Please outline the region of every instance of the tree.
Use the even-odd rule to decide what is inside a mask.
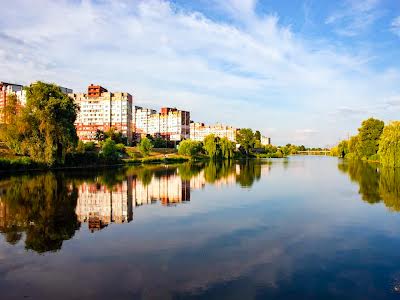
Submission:
[[[119,156],[119,149],[117,148],[117,144],[111,138],[107,138],[102,145],[101,154],[101,156],[107,160],[113,161],[118,160]]]
[[[240,129],[237,135],[236,139],[237,141],[245,151],[248,156],[250,150],[251,149],[254,147],[255,140],[254,135],[252,130],[248,128],[243,128],[245,129]]]
[[[235,143],[232,142],[225,137],[221,139],[220,138],[219,143],[222,157],[226,159],[230,159],[233,158],[235,149]]]
[[[358,153],[357,153],[359,146],[359,140],[358,135],[350,137],[350,138],[348,142],[348,147],[349,153],[352,153],[356,156],[358,156]]]
[[[201,142],[195,141],[189,139],[182,141],[179,145],[178,152],[180,155],[193,156],[198,155],[201,151],[203,146]]]
[[[363,121],[361,127],[357,130],[359,131],[358,138],[358,147],[357,151],[361,158],[367,159],[371,156],[377,154],[379,147],[379,140],[384,128],[384,122],[373,118],[368,119]]]
[[[219,138],[212,134],[211,134],[207,136],[206,136],[203,143],[204,143],[204,146],[203,147],[207,154],[211,159],[217,158],[220,156],[219,139]]]
[[[381,162],[383,166],[394,167],[400,167],[400,121],[396,121],[391,123],[385,127],[381,136],[379,146],[379,154]]]
[[[4,142],[6,146],[17,154],[21,154],[21,137],[18,130],[19,126],[18,116],[17,113],[18,113],[17,108],[18,102],[17,98],[15,94],[12,94],[7,97],[6,105],[1,109],[0,114],[2,118],[3,124],[0,124],[0,140]]]
[[[139,150],[143,156],[148,156],[153,148],[153,145],[150,140],[146,137],[142,139],[139,146]]]
[[[5,131],[14,135],[5,134],[13,139],[8,144],[22,154],[26,154],[30,156],[32,160],[52,166],[57,163],[64,163],[66,153],[74,150],[77,144],[78,140],[74,123],[76,119],[78,108],[73,99],[62,93],[60,88],[53,84],[48,84],[41,82],[37,82],[26,88],[26,95],[27,103],[15,117],[15,126],[11,128],[6,126]]]
[[[254,135],[254,137],[256,141],[260,141],[261,143],[261,135],[260,131],[257,130]]]
[[[99,129],[97,129],[95,135],[95,140],[99,142],[102,141],[104,141],[106,138],[105,132]]]
[[[109,130],[104,133],[105,138],[109,138],[114,141],[118,144],[120,144],[121,143],[126,145],[127,143],[127,138],[124,136],[123,135],[121,131],[117,131],[115,128],[111,127]]]
[[[158,137],[154,139],[153,144],[154,148],[166,148],[167,146],[167,141],[159,137]]]
[[[338,145],[338,153],[339,157],[344,158],[349,152],[348,141],[346,140],[341,141]]]

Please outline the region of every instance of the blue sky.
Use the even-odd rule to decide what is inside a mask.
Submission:
[[[400,118],[400,0],[339,0],[335,1],[309,0],[265,1],[247,0],[200,0],[194,1],[174,0],[118,1],[104,0],[98,1],[36,0],[34,6],[30,0],[15,0],[12,5],[3,5],[0,27],[0,80],[25,84],[38,80],[57,83],[81,92],[91,83],[100,84],[113,91],[127,91],[133,95],[136,104],[149,107],[174,106],[191,111],[192,120],[210,123],[220,122],[238,127],[252,127],[271,137],[274,144],[292,143],[313,146],[333,145],[340,139],[355,133],[362,120],[371,116],[388,121]]]

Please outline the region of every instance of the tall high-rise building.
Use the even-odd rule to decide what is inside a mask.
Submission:
[[[108,92],[105,88],[91,84],[88,88],[88,93],[73,93],[69,94],[80,107],[80,110],[77,119],[75,123],[78,136],[81,140],[88,141],[94,140],[97,130],[107,131],[113,128],[117,131],[120,131],[127,139],[129,144],[132,139],[132,104],[133,100],[131,94],[124,92]]]

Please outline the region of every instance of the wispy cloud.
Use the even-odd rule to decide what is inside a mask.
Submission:
[[[400,37],[400,16],[397,17],[392,21],[391,26],[390,28],[392,32]]]
[[[346,0],[342,8],[333,12],[333,13],[326,18],[325,23],[328,24],[333,25],[336,33],[340,35],[349,36],[354,36],[359,34],[366,30],[369,26],[373,24],[380,16],[380,12],[376,10],[380,0],[366,0],[362,1],[356,0]]]

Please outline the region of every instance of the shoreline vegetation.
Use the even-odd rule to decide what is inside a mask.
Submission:
[[[339,144],[331,149],[331,155],[339,157],[348,160],[358,160],[381,164],[384,167],[389,167],[396,168],[400,167],[400,121],[393,121],[386,125],[381,120],[370,118],[363,121],[360,128],[358,130],[358,134],[340,142]]]
[[[283,158],[298,151],[308,150],[303,146],[295,146],[290,144],[283,146],[261,145],[261,133],[247,128],[240,129],[237,133],[236,142],[213,135],[206,136],[203,142],[194,141],[189,139],[181,141],[176,149],[171,147],[175,146],[168,141],[150,136],[142,137],[140,143],[133,145],[128,145],[127,138],[115,129],[111,128],[106,132],[97,129],[95,136],[95,142],[83,142],[78,139],[74,123],[80,108],[74,103],[73,99],[62,93],[57,85],[44,83],[39,81],[25,88],[26,92],[26,105],[21,107],[15,95],[9,95],[5,106],[0,112],[3,122],[0,126],[0,171],[14,171],[98,167],[129,164],[166,164],[190,161],[215,160],[229,160],[261,158]]]

